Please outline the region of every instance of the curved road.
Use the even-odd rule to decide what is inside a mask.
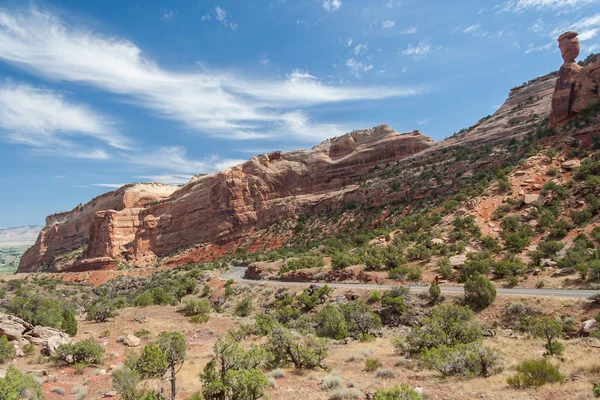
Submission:
[[[229,271],[221,276],[225,280],[231,279],[237,282],[242,282],[251,284],[268,285],[283,287],[306,287],[312,284],[327,285],[331,287],[343,288],[372,289],[389,289],[399,285],[387,284],[375,284],[314,282],[290,282],[266,280],[253,280],[244,278],[246,267],[234,267]],[[510,289],[504,288],[496,288],[498,296],[547,296],[556,297],[585,299],[600,292],[592,290],[550,289],[520,288],[514,288]],[[463,287],[459,286],[440,286],[442,293],[452,293],[463,294]],[[428,292],[429,286],[408,286],[411,292],[419,293],[420,292]]]

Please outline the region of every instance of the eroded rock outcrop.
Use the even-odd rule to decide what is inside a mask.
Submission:
[[[372,129],[357,131],[325,141],[308,151],[278,152],[257,156],[242,164],[214,174],[194,179],[180,188],[154,184],[134,184],[101,196],[89,203],[70,212],[50,216],[36,243],[22,258],[18,272],[28,272],[43,269],[54,271],[79,271],[87,269],[116,268],[116,260],[125,259],[136,266],[152,265],[160,257],[187,246],[205,243],[220,245],[233,242],[264,226],[302,214],[334,209],[349,203],[364,203],[368,200],[365,194],[357,192],[357,182],[377,166],[381,167],[431,147],[434,141],[416,131],[400,135],[388,126],[382,125]],[[81,249],[79,254],[68,257],[75,249]]]
[[[591,66],[585,67],[578,64],[575,60],[579,54],[580,50],[579,40],[576,32],[569,31],[562,34],[558,39],[559,47],[564,62],[559,71],[554,94],[552,99],[551,122],[552,126],[559,126],[585,109],[599,102],[600,98],[599,88],[600,82],[600,59]]]

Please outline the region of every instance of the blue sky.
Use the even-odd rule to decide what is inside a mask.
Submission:
[[[600,0],[373,0],[316,0],[86,1],[66,0],[25,2],[0,0],[0,186],[0,227],[43,223],[45,215],[65,210],[122,184],[138,181],[184,182],[193,174],[215,172],[262,152],[308,148],[329,137],[386,123],[401,133],[417,129],[438,141],[494,112],[513,86],[561,67],[555,38],[566,29],[579,30],[582,43],[581,59],[600,46]]]

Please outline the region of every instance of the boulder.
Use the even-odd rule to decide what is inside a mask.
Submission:
[[[581,330],[583,333],[590,334],[591,332],[596,330],[598,326],[598,322],[594,319],[590,319],[583,322],[583,324]]]
[[[32,329],[23,334],[23,337],[31,343],[38,345],[46,345],[47,340],[52,337],[56,337],[57,336],[63,338],[70,338],[67,334],[56,329],[49,327],[38,326],[34,326]]]
[[[561,167],[564,169],[569,170],[580,167],[581,164],[579,160],[575,159],[571,159],[561,163]]]
[[[127,335],[125,343],[128,347],[138,347],[140,344],[140,339],[134,335],[132,334],[128,334],[130,335]]]
[[[62,332],[58,334],[45,339],[45,347],[43,350],[44,353],[48,355],[53,355],[57,349],[60,345],[72,343],[74,341],[66,334]]]
[[[529,205],[535,202],[540,201],[541,197],[541,195],[539,194],[527,194],[529,195],[525,195],[522,200],[524,204]]]
[[[467,256],[465,255],[456,255],[449,258],[450,262],[454,268],[455,267],[456,267],[464,264],[467,260]]]
[[[32,325],[21,319],[17,317],[8,314],[0,313],[0,336],[6,336],[9,340],[13,340],[22,341],[24,333],[32,328]]]

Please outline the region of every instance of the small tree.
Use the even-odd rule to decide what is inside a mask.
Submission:
[[[345,318],[343,313],[336,307],[330,304],[329,304],[316,314],[314,319],[316,326],[316,331],[319,336],[329,337],[335,339],[342,339],[348,336],[348,332]]]
[[[0,336],[0,363],[3,363],[15,357],[15,349],[13,345],[9,342],[7,337],[6,336],[2,336],[1,338]]]
[[[437,282],[433,281],[431,285],[428,292],[429,296],[432,301],[432,302],[437,303],[439,300],[441,294],[441,290]]]
[[[87,365],[93,364],[98,365],[102,364],[105,350],[103,346],[91,338],[74,343],[60,344],[51,358],[55,361],[61,363],[69,363]]]
[[[551,356],[556,355],[561,356],[564,351],[564,346],[559,342],[554,339],[558,338],[562,334],[563,330],[563,325],[558,321],[546,316],[535,320],[534,320],[530,327],[529,331],[533,336],[545,339],[546,341],[545,347],[546,351],[545,355]]]
[[[62,330],[72,337],[76,335],[78,326],[73,311],[68,309],[63,312],[63,318],[61,328]]]
[[[127,367],[123,367],[114,371],[112,375],[112,386],[114,390],[116,390],[123,400],[137,400],[139,396],[137,388],[141,378],[138,372]]]
[[[349,333],[356,338],[367,335],[371,335],[381,329],[381,318],[371,310],[370,306],[362,301],[351,301],[341,306],[340,309],[344,316]]]
[[[467,307],[439,304],[432,308],[431,314],[422,320],[422,326],[413,326],[411,333],[407,338],[407,350],[412,353],[420,352],[424,349],[436,347],[444,345],[449,346],[453,346],[457,344],[467,344],[479,341],[483,335],[482,328],[473,318],[474,314],[472,310]],[[398,346],[402,350],[405,345],[399,341]]]
[[[476,273],[468,279],[464,286],[465,298],[466,303],[475,309],[482,309],[487,307],[495,300],[496,294],[496,290],[493,285],[487,277]]]
[[[257,399],[263,396],[268,384],[267,378],[258,368],[265,365],[269,359],[268,353],[262,348],[254,347],[247,351],[242,348],[238,342],[231,337],[218,339],[214,346],[214,357],[205,367],[200,377],[203,384],[202,393],[205,399],[214,399],[218,400],[227,399]]]
[[[90,321],[94,321],[99,323],[104,322],[116,315],[114,311],[115,309],[113,304],[108,299],[104,298],[100,298],[88,306],[87,311],[86,320]]]
[[[317,367],[325,368],[323,362],[328,354],[328,346],[325,340],[311,336],[307,336],[298,341],[290,331],[282,327],[275,327],[270,335],[267,342],[264,347],[268,351],[273,354],[275,364],[282,365],[292,363],[298,369],[313,369]]]
[[[170,382],[171,380],[171,400],[175,400],[176,394],[176,376],[184,362],[186,355],[186,343],[185,338],[180,332],[163,332],[158,336],[157,344],[161,351],[165,354],[168,367],[171,373]]]

